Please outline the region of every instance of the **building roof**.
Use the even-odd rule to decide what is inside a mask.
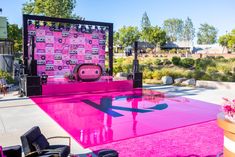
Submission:
[[[168,42],[163,46],[161,47],[164,48],[189,48],[193,47],[193,46],[192,42],[184,41],[180,41],[176,42]]]

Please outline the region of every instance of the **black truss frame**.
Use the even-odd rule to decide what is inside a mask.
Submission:
[[[46,21],[60,23],[79,24],[101,26],[108,27],[109,34],[108,38],[108,42],[109,48],[108,46],[109,54],[109,75],[112,76],[113,74],[113,23],[100,22],[92,21],[79,20],[62,18],[56,18],[52,17],[42,16],[33,15],[23,14],[23,57],[25,69],[25,74],[27,74],[29,73],[29,69],[28,60],[29,60],[28,55],[28,21],[32,20],[41,21]]]

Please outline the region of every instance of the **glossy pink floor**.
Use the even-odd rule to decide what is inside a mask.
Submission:
[[[133,84],[131,80],[115,81],[112,80],[112,77],[108,76],[102,76],[99,81],[93,82],[85,82],[69,81],[63,78],[50,78],[48,79],[48,83],[42,86],[42,93],[44,96],[55,95],[73,94],[90,92],[103,92],[115,90],[120,90],[118,91],[127,90],[131,90],[133,87],[132,83]],[[125,87],[124,89],[122,88]]]
[[[52,118],[82,145],[85,147],[89,147],[121,140],[128,139],[149,134],[160,132],[211,121],[216,119],[216,116],[219,111],[219,106],[200,101],[181,97],[167,97],[162,93],[145,89],[136,89],[125,91],[100,92],[89,94],[72,94],[52,96],[36,97],[31,98],[34,102]]]

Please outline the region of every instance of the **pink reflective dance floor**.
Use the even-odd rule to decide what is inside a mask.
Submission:
[[[132,89],[134,90],[123,91],[95,92],[91,94],[72,94],[52,96],[32,97],[31,99],[74,138],[78,142],[85,147],[89,147],[135,137],[183,127],[210,121],[215,120],[220,108],[219,106],[196,100],[180,97],[167,97],[162,93],[146,89]]]

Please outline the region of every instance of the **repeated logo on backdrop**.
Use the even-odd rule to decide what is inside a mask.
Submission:
[[[84,32],[84,33],[76,31],[76,28],[53,30],[48,26],[41,26],[36,28],[34,24],[28,25],[28,35],[35,35],[35,42],[36,46],[35,51],[35,58],[37,61],[37,67],[38,75],[40,76],[43,74],[50,76],[60,77],[61,76],[68,72],[72,72],[76,64],[87,63],[92,63],[99,64],[104,70],[105,66],[105,46],[106,36],[104,31],[93,30],[90,32]]]

